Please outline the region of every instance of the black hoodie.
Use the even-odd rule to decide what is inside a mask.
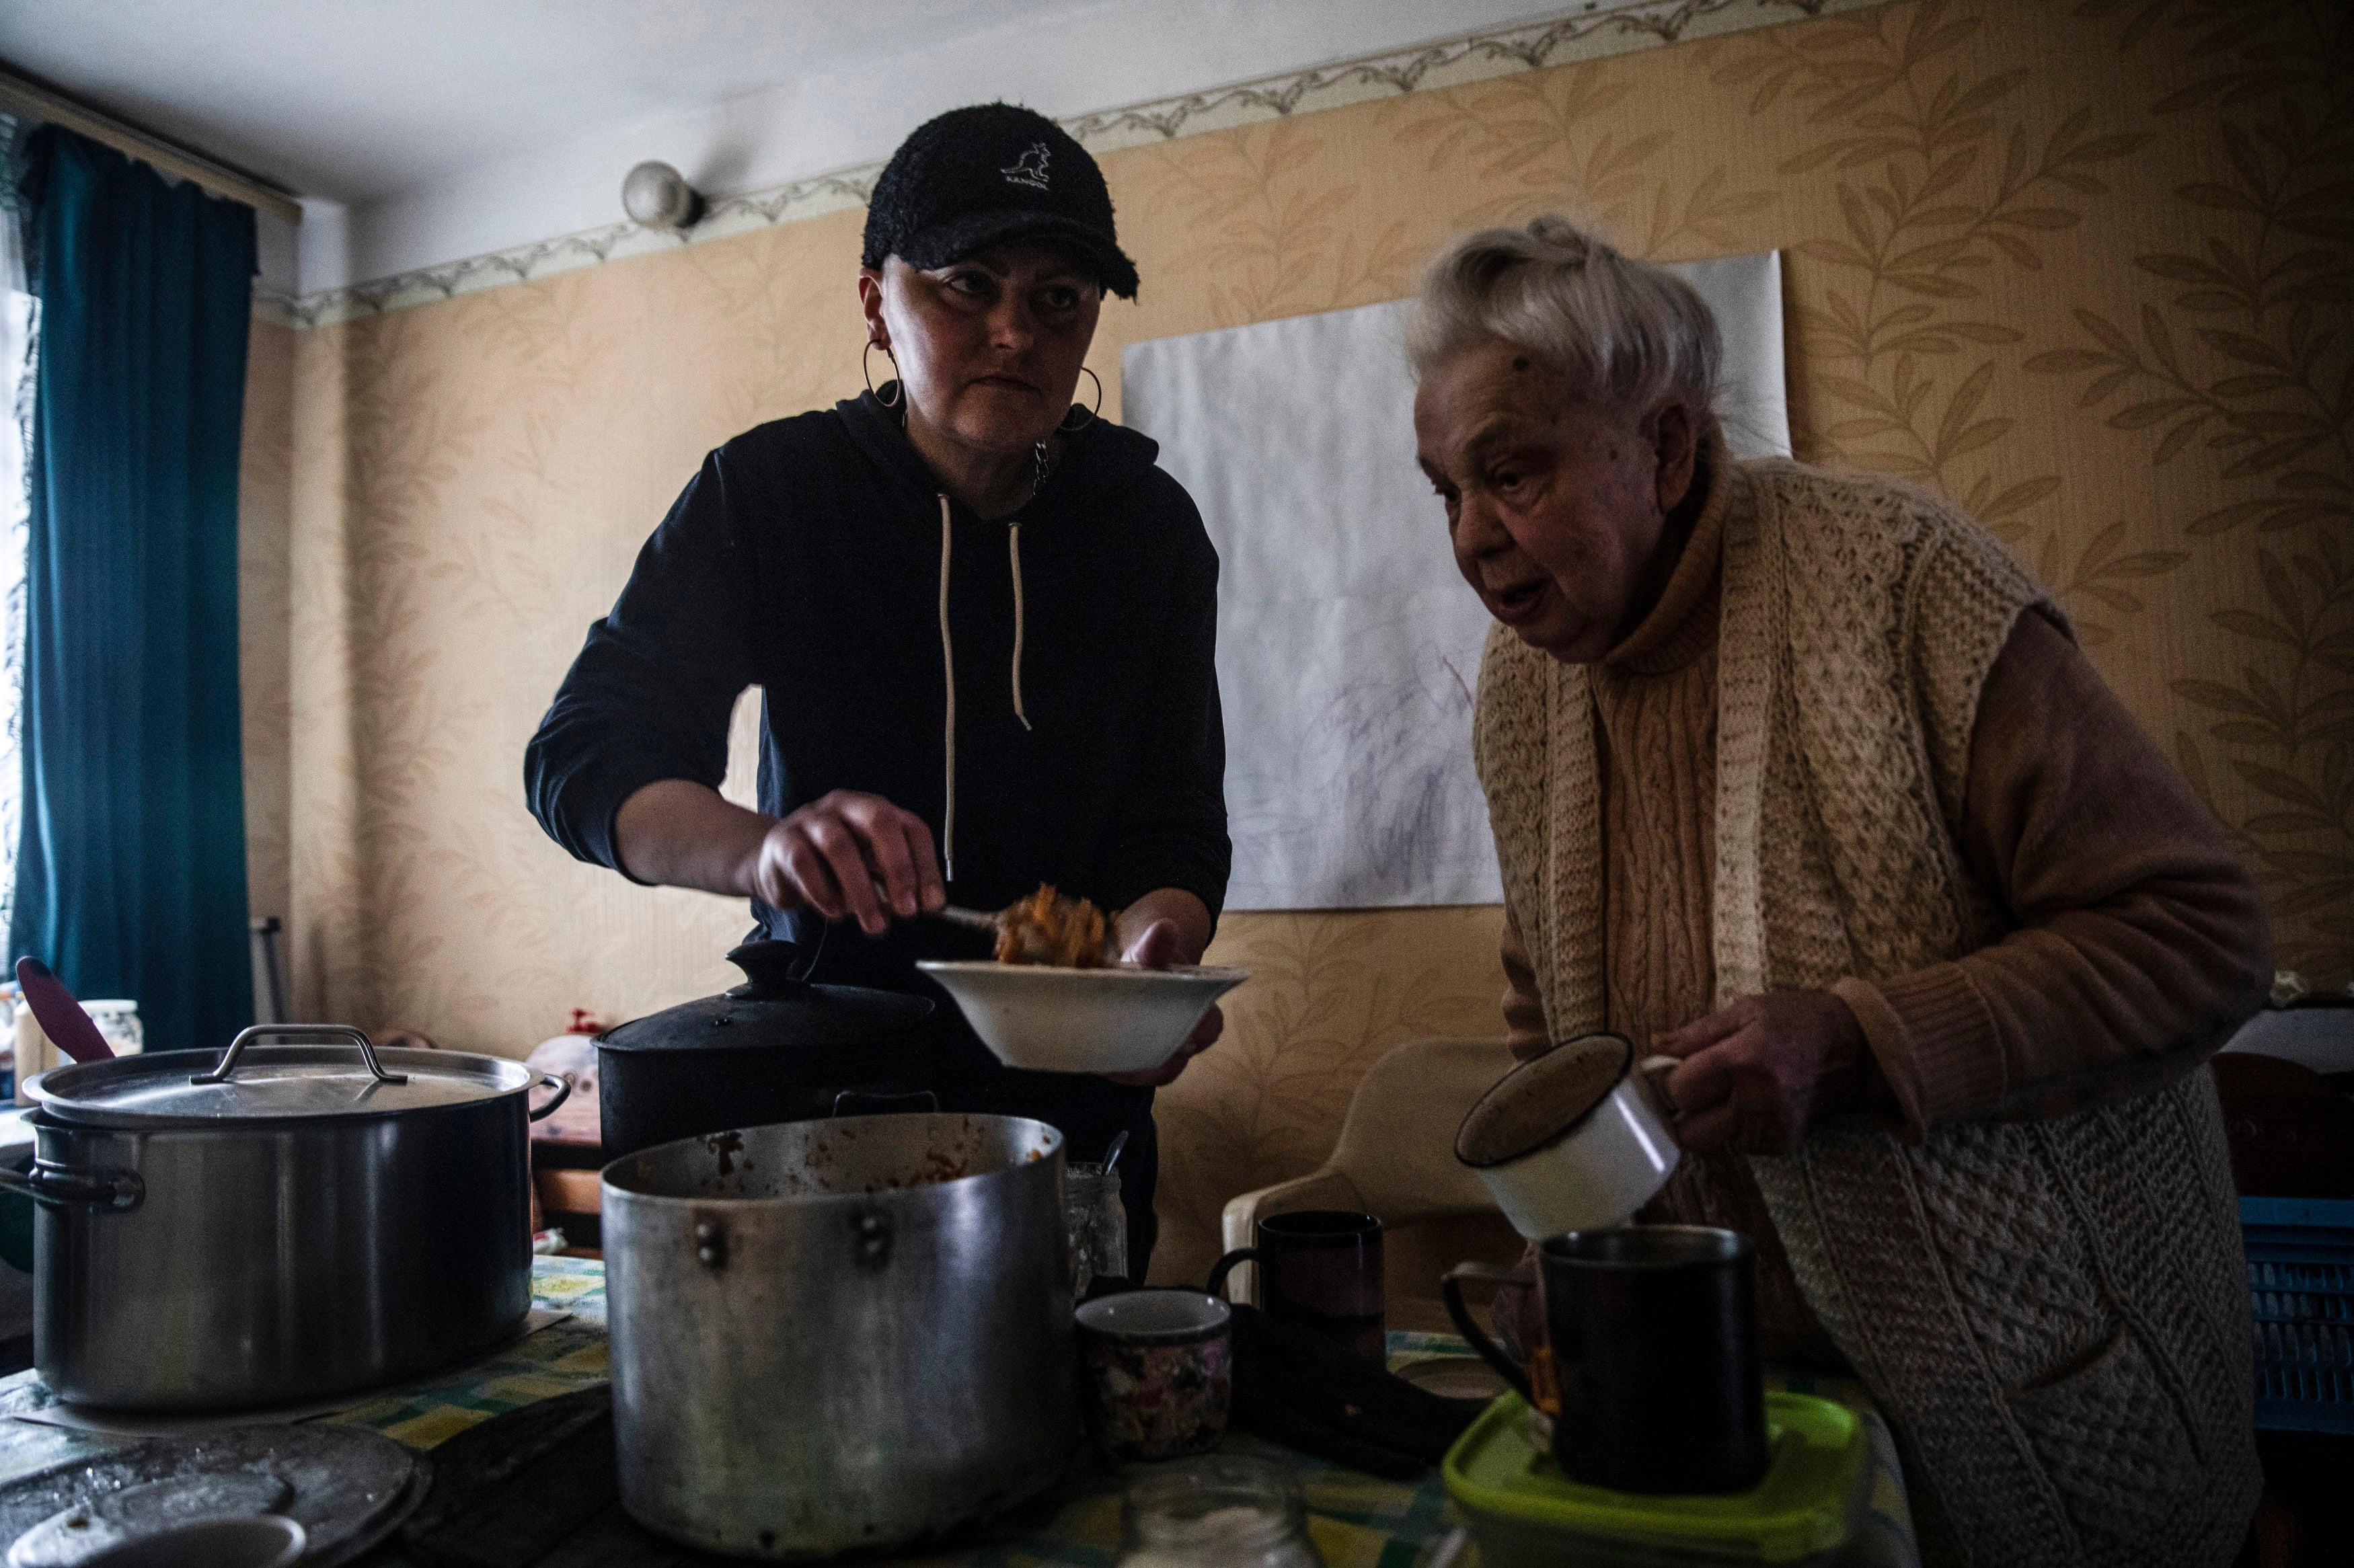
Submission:
[[[1062,457],[1032,500],[1011,517],[988,522],[943,496],[891,412],[866,397],[751,429],[712,452],[642,550],[618,602],[589,635],[525,755],[528,800],[542,826],[577,857],[619,869],[612,821],[629,794],[660,779],[722,781],[730,706],[745,685],[763,687],[759,809],[779,816],[839,788],[876,793],[921,816],[946,844],[949,758],[944,652],[952,651],[955,689],[953,902],[985,908],[1005,906],[1043,882],[1114,909],[1157,887],[1184,888],[1219,912],[1231,861],[1223,794],[1224,742],[1214,658],[1217,559],[1189,496],[1154,464],[1155,442],[1101,418],[1066,439]],[[848,925],[829,937],[814,979],[928,992],[912,966],[918,957],[975,957],[975,937],[919,921],[870,941]],[[754,906],[769,933],[811,944],[820,934],[813,916]],[[985,1077],[995,1064],[960,1029],[956,1069]],[[945,651],[940,598],[943,504],[952,534]],[[1015,524],[1019,525],[1021,662],[1016,675]]]

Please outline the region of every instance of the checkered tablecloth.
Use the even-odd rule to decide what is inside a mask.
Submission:
[[[363,1425],[427,1449],[496,1414],[603,1383],[609,1374],[602,1264],[592,1261],[539,1257],[534,1265],[535,1305],[572,1315],[466,1368],[360,1404],[320,1419]],[[1261,1456],[1291,1470],[1306,1496],[1314,1539],[1329,1568],[1411,1568],[1426,1546],[1451,1529],[1450,1507],[1436,1470],[1416,1484],[1385,1481],[1239,1432],[1226,1438],[1225,1450]],[[928,1568],[1106,1568],[1119,1556],[1121,1483],[1118,1474],[1088,1467],[1066,1482],[1049,1520],[1005,1545],[903,1560]],[[1861,1412],[1871,1436],[1874,1467],[1867,1518],[1847,1560],[1873,1568],[1913,1568],[1918,1560],[1897,1458],[1886,1427],[1856,1384],[1843,1381],[1768,1377],[1772,1385],[1843,1401]],[[111,1447],[120,1440],[0,1418],[0,1481]],[[1392,1363],[1466,1352],[1462,1341],[1447,1336],[1392,1333]],[[0,1415],[44,1394],[31,1372],[0,1381]],[[389,1551],[365,1559],[371,1568],[398,1568],[405,1560]]]

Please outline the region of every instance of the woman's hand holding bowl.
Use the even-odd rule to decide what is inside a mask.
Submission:
[[[1150,918],[1124,945],[1121,961],[1142,969],[1165,969],[1199,959],[1199,951],[1189,953],[1186,926],[1193,924],[1181,910],[1177,916],[1162,916]],[[1213,1046],[1223,1033],[1223,1010],[1214,1003],[1177,1051],[1161,1066],[1146,1072],[1105,1075],[1113,1081],[1134,1086],[1162,1086],[1178,1078],[1193,1057]],[[1152,916],[1155,899],[1191,900],[1191,895],[1165,891],[1150,895],[1124,912],[1119,923],[1124,938],[1139,916]],[[1206,925],[1207,912],[1194,901],[1202,924]]]

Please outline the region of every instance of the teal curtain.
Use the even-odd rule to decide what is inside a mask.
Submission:
[[[10,955],[40,957],[82,998],[126,997],[139,1002],[149,1051],[220,1046],[251,1020],[237,625],[238,478],[255,238],[253,214],[56,126],[41,128],[28,142],[18,167],[30,290],[40,301],[27,541],[21,834],[9,930]]]

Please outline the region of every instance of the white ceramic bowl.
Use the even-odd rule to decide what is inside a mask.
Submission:
[[[1007,1066],[1033,1070],[1095,1074],[1146,1071],[1161,1065],[1172,1055],[1216,999],[1248,979],[1248,970],[1234,968],[1191,967],[1160,970],[1128,968],[1076,969],[979,961],[922,960],[917,966],[947,990],[981,1040]]]

